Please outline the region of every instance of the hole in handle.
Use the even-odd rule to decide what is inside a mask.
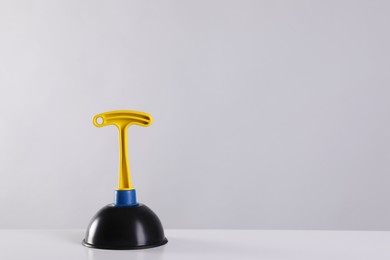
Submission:
[[[101,117],[97,117],[96,119],[96,123],[99,125],[103,124],[104,123],[104,119]]]

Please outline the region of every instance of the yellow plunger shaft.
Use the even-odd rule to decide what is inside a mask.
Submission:
[[[128,110],[118,110],[116,111],[105,112],[94,116],[93,120],[93,124],[97,127],[103,127],[109,125],[114,125],[118,128],[119,134],[120,161],[119,170],[119,177],[118,190],[133,190],[134,188],[132,185],[129,163],[128,158],[128,143],[127,128],[132,125],[137,125],[146,127],[152,124],[153,120],[152,116],[147,113],[143,112]]]

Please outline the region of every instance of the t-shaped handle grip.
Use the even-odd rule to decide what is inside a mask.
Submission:
[[[127,128],[132,125],[149,126],[153,121],[152,116],[144,112],[135,111],[129,110],[116,110],[118,111],[113,111],[101,113],[94,116],[93,120],[93,124],[97,127],[103,127],[109,125],[113,125],[117,126],[119,133],[120,155],[119,180],[118,190],[134,190],[131,180],[129,164],[128,157],[128,147]]]

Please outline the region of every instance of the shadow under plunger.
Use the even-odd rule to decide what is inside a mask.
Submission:
[[[168,241],[165,237],[162,225],[157,215],[147,206],[137,202],[136,196],[136,192],[132,185],[130,175],[127,151],[127,128],[131,125],[149,126],[153,120],[149,114],[142,112],[126,110],[119,110],[117,111],[107,112],[96,115],[93,120],[94,126],[101,127],[111,125],[116,125],[119,131],[120,153],[120,165],[119,186],[115,193],[115,203],[107,205],[95,214],[90,223],[87,229],[86,236],[82,243],[88,247],[104,249],[140,249],[154,247],[166,244]]]

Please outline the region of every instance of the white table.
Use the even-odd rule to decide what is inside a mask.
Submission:
[[[359,260],[363,259],[372,260],[390,259],[390,232],[358,231],[287,231],[243,230],[166,230],[166,235],[169,241],[165,246],[143,250],[132,250],[120,251],[91,249],[80,245],[84,235],[84,230],[0,230],[0,260],[22,259],[57,260],[61,259],[72,260],[84,259],[91,260],[111,259],[116,260],[146,260],[150,259],[157,260],[167,259],[171,260],[200,259],[204,260],[211,259],[235,260],[246,259],[285,259],[316,260],[320,259],[329,260]]]

